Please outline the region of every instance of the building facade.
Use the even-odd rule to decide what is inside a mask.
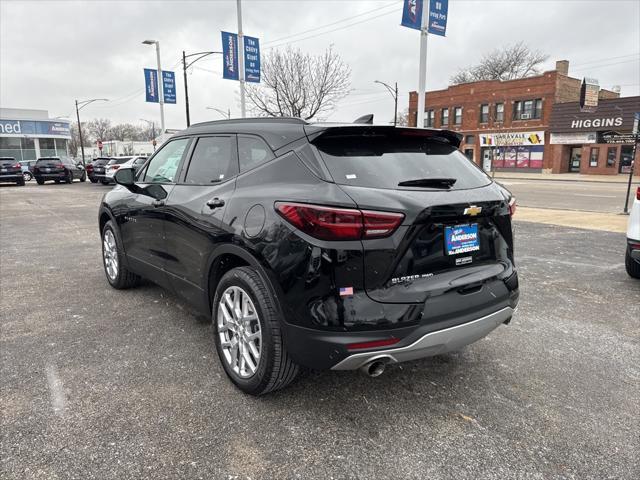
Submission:
[[[7,157],[12,157],[19,161],[28,160],[34,160],[40,157],[50,156],[69,157],[68,144],[71,139],[70,125],[68,121],[60,119],[50,119],[47,110],[15,109],[1,108],[0,113],[0,156]]]
[[[554,105],[562,103],[579,101],[582,81],[568,76],[569,61],[564,60],[556,62],[556,69],[536,76],[506,81],[495,80],[474,82],[451,86],[444,90],[426,92],[425,102],[425,127],[449,129],[463,134],[463,141],[460,148],[468,157],[487,171],[491,170],[552,172],[554,150],[550,146],[550,121]],[[410,126],[416,126],[418,93],[410,91],[409,108]],[[618,93],[602,89],[599,93],[599,99],[618,98]]]
[[[640,96],[599,100],[598,105],[590,111],[582,111],[578,102],[563,103],[554,105],[550,122],[550,146],[552,154],[552,173],[578,172],[585,174],[627,174],[631,168],[634,146],[633,127],[635,114],[640,111]],[[636,153],[636,166],[640,161],[640,148]],[[634,168],[634,173],[640,176],[640,168]]]

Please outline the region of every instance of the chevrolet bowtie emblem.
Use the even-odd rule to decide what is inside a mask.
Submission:
[[[474,205],[464,209],[464,215],[475,216],[476,216],[482,211],[482,207],[479,207]]]

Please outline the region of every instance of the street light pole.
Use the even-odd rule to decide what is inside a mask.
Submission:
[[[160,46],[159,41],[155,40],[146,40],[141,43],[148,45],[155,45],[156,49],[157,63],[158,91],[159,104],[160,108],[161,130],[161,137],[165,132],[164,101],[163,82],[163,76],[162,72],[161,63]]]
[[[230,109],[226,112],[218,108],[209,106],[204,108],[207,108],[205,109],[213,110],[219,113],[224,117],[227,119],[230,119],[231,117]]]
[[[187,127],[191,126],[190,125],[190,112],[189,105],[188,90],[187,69],[192,65],[198,61],[210,55],[215,54],[222,54],[222,52],[216,51],[199,52],[187,55],[183,50],[183,71],[184,77],[185,95],[186,115],[186,119]],[[187,64],[185,59],[196,56],[196,58],[188,64]]]
[[[82,160],[83,166],[86,166],[85,159],[84,145],[83,144],[82,129],[79,115],[79,111],[86,106],[93,102],[98,101],[108,101],[108,99],[94,99],[79,101],[76,98],[75,103],[78,125],[79,139],[81,148],[82,156]]]
[[[387,89],[394,99],[395,106],[394,107],[394,126],[397,126],[397,118],[398,98],[398,89],[397,82],[395,82],[395,88],[393,88],[387,84],[383,82],[376,80],[374,82],[382,85]]]
[[[244,47],[242,25],[242,21],[241,0],[237,0],[237,9],[238,31],[238,46],[239,68],[240,96],[241,118],[245,118],[246,114],[245,97],[245,83],[244,60]]]
[[[155,152],[156,148],[155,131],[155,122],[144,119],[141,118],[140,120],[147,123],[147,124],[151,126],[152,130],[152,144]]]

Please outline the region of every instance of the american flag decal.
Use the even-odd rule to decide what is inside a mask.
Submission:
[[[339,292],[340,296],[352,296],[353,294],[353,287],[341,287],[340,289],[339,287]]]

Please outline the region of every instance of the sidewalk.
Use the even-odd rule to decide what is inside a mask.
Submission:
[[[622,233],[626,233],[629,216],[609,213],[585,212],[581,211],[535,208],[518,206],[514,218],[516,222],[521,221],[539,223],[591,230],[598,230]]]
[[[550,181],[565,181],[588,182],[615,183],[622,183],[626,184],[628,181],[628,174],[610,175],[589,175],[569,173],[552,174],[548,173],[506,172],[495,172],[495,179],[539,180]],[[634,184],[640,183],[640,178],[636,175],[633,179]]]

